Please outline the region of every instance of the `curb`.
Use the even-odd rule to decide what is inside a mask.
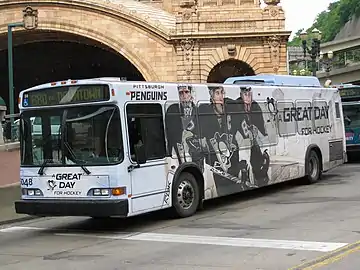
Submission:
[[[20,183],[18,182],[16,182],[14,183],[0,186],[0,191],[3,189],[12,188],[13,187],[20,186]]]
[[[26,221],[34,219],[40,217],[34,216],[30,216],[26,215],[16,214],[14,206],[14,202],[19,199],[20,199],[21,196],[20,185],[19,183],[14,183],[5,186],[1,186],[0,189],[0,226],[18,222]]]
[[[0,221],[0,226],[12,224],[14,223],[27,221],[37,219],[41,217],[32,216],[28,216],[26,217],[22,217],[16,218]]]

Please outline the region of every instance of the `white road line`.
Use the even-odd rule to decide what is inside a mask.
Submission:
[[[264,239],[241,238],[221,237],[191,235],[171,234],[149,233],[135,233],[127,234],[123,233],[105,234],[77,233],[54,233],[54,235],[61,236],[90,237],[103,239],[122,240],[144,241],[163,242],[173,243],[196,244],[227,246],[236,247],[259,248],[285,249],[292,250],[327,252],[333,251],[348,244],[348,243],[321,242],[305,241],[280,240]],[[0,232],[13,232],[29,230],[44,230],[44,228],[28,227],[8,227],[10,228],[0,229]]]
[[[9,227],[1,229],[0,228],[0,233],[14,232],[30,230],[46,230],[43,228],[29,227],[25,227],[15,226],[13,227]]]
[[[190,235],[170,234],[148,233],[142,233],[127,235],[122,234],[104,235],[74,234],[72,233],[56,233],[56,235],[63,236],[91,237],[104,239],[121,240],[148,241],[161,242],[194,244],[217,245],[222,246],[264,248],[283,249],[309,251],[329,252],[347,245],[348,243],[315,242],[309,241],[274,240],[268,239],[237,238]]]
[[[143,233],[124,238],[127,240],[150,241],[183,243],[215,245],[228,246],[243,247],[266,248],[284,249],[329,252],[344,246],[348,243],[336,243],[318,242],[302,241],[280,240],[262,239],[240,238],[218,237],[191,235],[162,234],[150,233]]]

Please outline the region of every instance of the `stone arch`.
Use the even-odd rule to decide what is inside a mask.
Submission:
[[[255,74],[260,72],[263,67],[263,60],[259,61],[257,57],[263,57],[263,50],[259,51],[258,48],[246,47],[247,46],[236,45],[233,53],[229,55],[228,46],[225,45],[217,48],[217,49],[211,51],[202,65],[201,76],[201,81],[206,82],[208,79],[210,73],[214,68],[216,66],[222,62],[224,63],[229,60],[234,61],[239,61],[246,64],[248,66],[253,70]]]
[[[255,75],[255,72],[252,67],[248,64],[246,62],[234,59],[230,59],[223,61],[214,66],[209,73],[207,80],[207,83],[223,83],[228,77],[239,76],[250,76]]]
[[[29,32],[24,35],[24,31],[18,32],[14,35],[13,74],[14,83],[13,88],[14,95],[17,97],[20,91],[31,87],[52,81],[56,81],[68,79],[82,79],[98,77],[124,77],[132,81],[145,81],[144,75],[127,59],[121,54],[107,46],[91,39],[69,34],[54,32],[45,32],[37,30]],[[7,63],[7,53],[6,38],[0,36],[0,70],[2,74],[8,74]],[[5,98],[8,104],[10,98],[8,84],[8,76],[4,76],[0,78],[0,95]],[[17,112],[17,105],[15,99],[15,112]]]
[[[161,9],[131,0],[80,0],[64,1],[60,4],[52,0],[27,0],[25,5],[30,5],[34,3],[37,9],[41,12],[41,7],[54,7],[58,8],[65,7],[72,9],[79,9],[85,12],[85,11],[89,10],[93,12],[126,21],[133,24],[139,28],[143,28],[155,35],[159,35],[165,39],[169,39],[169,35],[175,32],[175,25],[176,21],[175,16]],[[0,4],[0,10],[8,8],[18,7],[25,8],[19,2],[18,0],[10,0]]]
[[[158,76],[149,63],[145,59],[140,59],[138,55],[125,44],[123,44],[119,41],[114,40],[110,37],[105,37],[99,32],[94,29],[90,32],[88,29],[80,28],[72,28],[73,26],[69,29],[63,29],[62,25],[56,25],[48,24],[50,25],[39,27],[37,31],[48,31],[69,34],[75,35],[82,36],[95,41],[102,44],[107,47],[119,53],[132,63],[140,72],[142,74],[146,81],[158,80]],[[0,25],[0,37],[3,33],[2,28]],[[23,30],[17,30],[16,32],[26,32]],[[40,42],[36,40],[32,42]]]
[[[171,46],[166,42],[169,38],[170,33],[175,29],[175,18],[170,14],[163,11],[132,0],[113,1],[85,0],[65,1],[60,4],[51,0],[27,0],[26,5],[35,4],[38,11],[38,31],[51,31],[64,32],[87,37],[105,45],[121,54],[133,64],[141,73],[146,81],[155,81],[159,80],[159,76],[154,69],[149,56],[156,56],[157,51],[162,52],[172,50]],[[7,33],[7,23],[22,21],[22,11],[25,7],[25,5],[19,5],[17,0],[12,0],[0,3],[0,11],[2,15],[0,19],[0,36]],[[15,28],[12,32],[25,31],[20,28]]]

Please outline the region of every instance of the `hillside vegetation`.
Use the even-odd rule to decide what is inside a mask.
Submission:
[[[327,42],[332,41],[347,22],[354,18],[360,18],[360,0],[339,0],[335,2],[330,4],[327,10],[320,13],[316,18],[313,24],[306,32],[310,35],[311,31],[315,28],[319,29],[322,33],[322,42]],[[296,33],[294,37],[288,44],[288,46],[301,46],[301,40],[298,35],[305,29],[299,29]]]

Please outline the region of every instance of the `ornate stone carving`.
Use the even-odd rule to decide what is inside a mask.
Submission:
[[[181,11],[178,13],[183,16],[183,20],[188,20],[194,15],[192,14],[196,14],[197,10],[197,0],[183,0],[180,4]]]
[[[236,53],[236,48],[235,44],[228,44],[227,47],[228,55],[232,57],[234,57]]]
[[[191,39],[180,40],[180,44],[183,54],[183,63],[186,74],[188,77],[188,79],[190,79],[190,75],[192,71],[193,67],[193,54],[195,43],[195,41]]]
[[[264,0],[264,3],[270,6],[274,6],[278,5],[281,1],[282,0]]]
[[[38,27],[38,10],[33,8],[29,6],[27,6],[23,11],[23,18],[24,28],[27,30],[32,30]]]
[[[269,13],[271,17],[277,17],[279,14],[279,8],[274,7],[270,7],[272,8],[269,8]]]
[[[280,65],[280,51],[281,41],[279,37],[275,35],[271,37],[269,37],[268,41],[267,41],[270,48],[271,60],[273,68],[273,70],[276,74],[278,72]]]

